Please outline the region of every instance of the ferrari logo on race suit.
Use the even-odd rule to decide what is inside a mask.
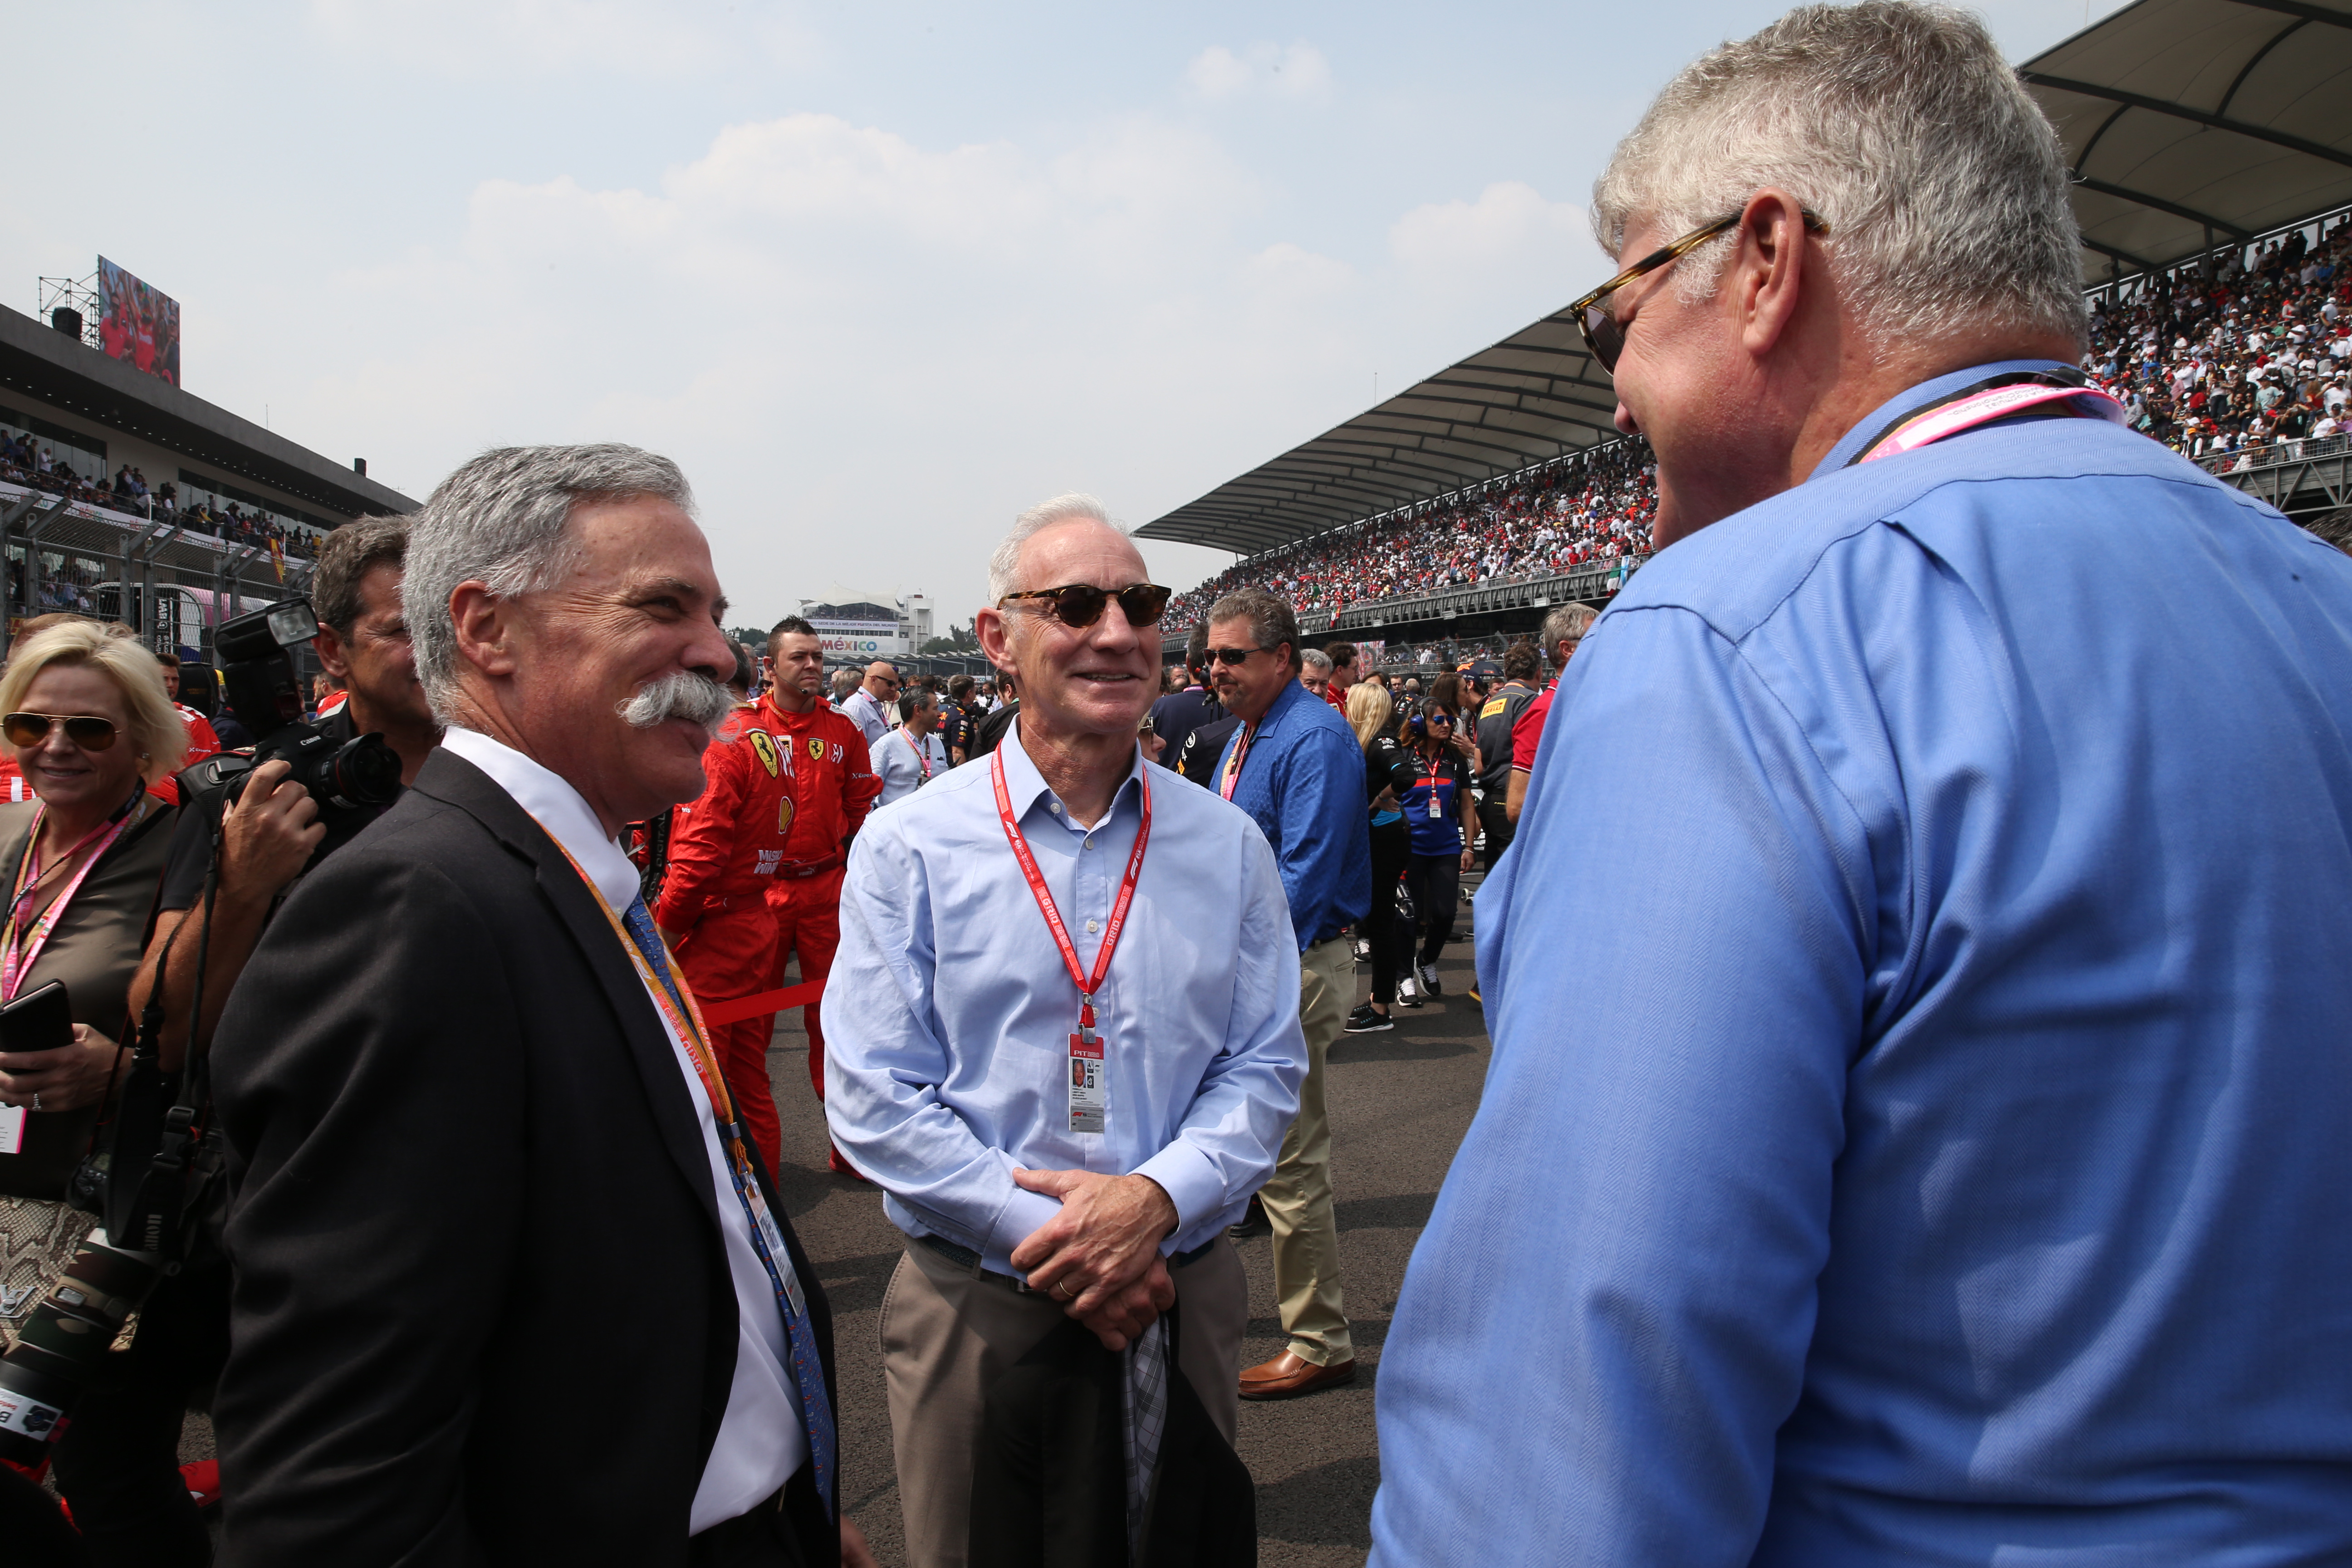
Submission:
[[[776,746],[766,731],[753,729],[750,733],[749,739],[754,752],[771,777],[779,776],[782,764]]]
[[[808,752],[813,761],[823,761],[824,756],[824,743],[820,738],[813,737],[808,742]]]

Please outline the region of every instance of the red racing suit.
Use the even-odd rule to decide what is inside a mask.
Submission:
[[[793,758],[739,710],[702,756],[707,788],[693,804],[677,808],[671,825],[667,871],[653,918],[659,928],[677,938],[676,955],[696,996],[707,1007],[767,989],[777,926],[766,892],[783,859],[792,809]],[[713,1047],[741,1118],[774,1170],[781,1154],[781,1134],[766,1064],[773,1014],[710,1027]]]
[[[749,717],[780,746],[793,750],[792,815],[782,863],[767,892],[776,920],[776,941],[769,975],[771,987],[782,987],[788,958],[797,952],[802,982],[819,982],[828,975],[838,941],[838,905],[846,856],[844,842],[861,826],[881,790],[864,736],[855,722],[819,700],[804,714],[778,709],[771,695],[761,697]],[[824,1087],[820,1005],[811,1004],[804,1010],[812,1084],[821,1101]],[[835,1169],[847,1170],[835,1154]]]

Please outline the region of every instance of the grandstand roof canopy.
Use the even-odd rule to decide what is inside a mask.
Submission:
[[[2084,233],[2085,281],[2168,265],[2199,253],[2210,224],[2216,244],[2241,239],[2352,202],[2352,0],[2138,0],[2020,68],[2063,136],[2077,181],[2075,209]],[[1143,535],[1253,553],[1615,438],[1613,390],[1567,315],[1555,313],[1138,530]]]

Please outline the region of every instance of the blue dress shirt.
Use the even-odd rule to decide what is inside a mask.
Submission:
[[[1276,699],[1253,735],[1231,800],[1256,823],[1275,851],[1300,952],[1365,917],[1370,907],[1370,870],[1363,749],[1348,724],[1327,701],[1294,680]],[[1216,780],[1244,731],[1238,729],[1221,754]]]
[[[1213,795],[1160,771],[1150,773],[1153,826],[1126,925],[1095,1006],[1107,1059],[1108,1103],[1104,1134],[1069,1132],[1066,1086],[1080,997],[1006,839],[986,762],[954,770],[870,820],[852,846],[840,905],[841,940],[825,994],[826,1114],[835,1141],[857,1169],[886,1189],[886,1212],[909,1236],[939,1235],[1011,1273],[1010,1252],[1059,1211],[1059,1201],[1014,1185],[1014,1167],[1146,1174],[1168,1192],[1180,1219],[1163,1251],[1192,1250],[1232,1223],[1271,1172],[1295,1111],[1307,1057],[1298,1017],[1298,964],[1272,855],[1247,818]],[[1018,721],[994,754],[1003,759],[1012,807],[1089,974],[1140,824],[1141,751],[1103,821],[1089,829],[1074,823],[1018,742]]]
[[[1477,900],[1478,962],[1496,1046],[1481,1106],[1414,1254],[1380,1371],[1375,1564],[2273,1564],[2352,1562],[2352,562],[2153,442],[2103,421],[2051,417],[1983,427],[1904,456],[1844,466],[1887,418],[2009,365],[1930,381],[1866,419],[1803,485],[1681,541],[1652,561],[1586,637],[1556,697],[1515,844]]]

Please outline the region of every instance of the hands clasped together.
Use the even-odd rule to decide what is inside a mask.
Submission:
[[[1106,1348],[1118,1352],[1175,1302],[1175,1287],[1159,1244],[1176,1227],[1178,1214],[1165,1190],[1146,1175],[1114,1176],[1077,1170],[1040,1171],[1015,1169],[1013,1178],[1023,1188],[1061,1200],[1061,1213],[1026,1237],[1010,1257],[1033,1289],[1045,1291],[1097,1336]]]

